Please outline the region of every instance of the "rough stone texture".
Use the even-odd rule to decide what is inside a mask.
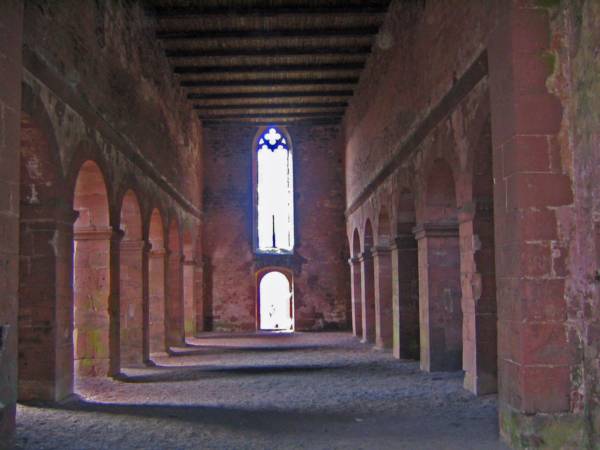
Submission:
[[[19,223],[19,140],[20,131],[21,75],[22,2],[18,0],[9,0],[0,3],[0,171],[0,357],[0,449],[9,448],[14,436],[17,391],[17,313]]]
[[[496,396],[475,397],[462,389],[460,378],[455,374],[426,374],[420,372],[415,362],[394,360],[388,353],[371,351],[358,343],[350,334],[332,333],[301,333],[293,335],[249,336],[210,334],[191,341],[194,346],[178,349],[177,355],[158,359],[158,367],[128,371],[123,380],[95,379],[82,380],[77,386],[82,400],[54,407],[38,406],[18,406],[18,448],[39,450],[56,449],[201,449],[394,449],[503,450],[507,448],[497,438]]]
[[[148,304],[151,294],[172,308],[151,317],[161,321],[162,339],[158,352],[166,350],[164,317],[168,311],[170,336],[178,335],[177,344],[182,341],[184,320],[180,286],[175,288],[165,282],[178,280],[183,270],[183,240],[168,239],[167,231],[186,237],[191,260],[199,259],[196,244],[200,242],[202,198],[202,127],[174,80],[162,50],[154,38],[153,23],[137,2],[38,2],[26,2],[24,18],[22,126],[24,130],[21,155],[22,195],[20,281],[20,394],[23,399],[60,400],[73,391],[74,328],[79,374],[91,375],[117,374],[123,365],[139,365],[149,358],[151,329]],[[90,184],[89,163],[97,168],[94,185],[79,201],[73,197],[79,181]],[[201,295],[198,279],[184,293],[193,298]],[[153,211],[160,215],[158,230],[151,235],[150,219]],[[130,223],[131,207],[126,200],[135,196],[135,224]],[[150,285],[150,271],[159,277]],[[147,268],[151,255],[160,257]],[[75,294],[71,288],[75,271]],[[187,311],[195,321],[196,311]],[[169,258],[158,256],[166,250]]]
[[[420,348],[422,366],[428,370],[465,369],[465,388],[480,394],[496,391],[495,299],[493,223],[491,216],[493,191],[488,69],[485,48],[493,8],[485,2],[450,2],[393,2],[346,115],[343,130],[346,146],[347,236],[359,232],[364,250],[369,222],[375,231],[374,240],[375,247],[400,240],[413,233],[419,240],[419,275],[414,272],[416,242],[405,243],[411,251],[394,253],[391,273],[377,273],[378,279],[392,279],[393,312],[395,353],[398,357],[412,355]],[[382,233],[381,212],[390,210],[391,236]],[[439,233],[440,229],[455,230],[450,234]],[[414,303],[418,291],[419,314]],[[414,322],[419,315],[419,333]]]
[[[256,330],[256,274],[262,267],[275,266],[292,269],[294,284],[295,326],[300,330],[346,327],[349,320],[349,272],[347,262],[347,244],[344,236],[343,197],[343,174],[341,145],[336,137],[340,130],[334,127],[287,127],[292,143],[294,169],[295,247],[293,256],[253,255],[253,198],[252,173],[254,140],[258,131],[257,127],[226,125],[205,128],[205,207],[204,236],[205,316],[209,325],[216,330]]]

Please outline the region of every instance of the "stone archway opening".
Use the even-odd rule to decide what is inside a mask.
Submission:
[[[294,331],[293,282],[290,275],[278,270],[271,270],[265,272],[259,276],[258,285],[258,318],[259,330],[264,331]]]
[[[73,335],[75,367],[75,376],[104,376],[112,374],[114,363],[119,355],[112,354],[111,349],[114,344],[111,329],[115,319],[111,317],[109,307],[111,278],[110,269],[110,251],[112,232],[109,222],[109,207],[107,190],[103,175],[97,164],[92,161],[86,161],[81,167],[77,177],[74,195],[74,209],[79,213],[74,225],[73,281],[74,299],[74,331]]]

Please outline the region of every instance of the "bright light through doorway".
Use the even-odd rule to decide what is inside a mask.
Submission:
[[[292,331],[294,327],[293,318],[293,294],[290,282],[286,276],[280,272],[274,271],[268,273],[262,277],[259,290],[260,306],[260,330],[267,330]]]

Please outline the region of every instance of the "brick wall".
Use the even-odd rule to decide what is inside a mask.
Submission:
[[[8,0],[0,3],[0,231],[0,449],[9,448],[14,437],[15,419],[17,362],[17,300],[18,258],[19,170],[19,151],[21,82],[22,2],[18,0]]]
[[[343,206],[344,202],[342,157],[337,127],[287,127],[292,140],[294,165],[296,246],[294,257],[255,257],[253,253],[253,216],[252,155],[253,143],[258,127],[232,125],[206,128],[205,133],[206,150],[204,163],[205,175],[204,270],[206,299],[205,312],[215,329],[254,330],[256,326],[256,272],[263,266],[280,265],[293,268],[296,329],[315,329],[346,326],[346,310],[349,299],[349,291],[346,240],[344,229]]]

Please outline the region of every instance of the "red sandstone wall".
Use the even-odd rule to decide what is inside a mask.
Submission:
[[[17,311],[18,247],[19,181],[19,131],[20,127],[21,77],[22,1],[18,0],[0,1],[0,232],[0,449],[10,448],[14,435],[16,397],[17,355]]]
[[[102,124],[125,138],[131,145],[129,158],[162,176],[192,203],[200,207],[201,195],[201,128],[198,120],[177,85],[161,48],[155,39],[152,18],[146,17],[140,5],[134,2],[115,1],[65,0],[66,1],[26,2],[24,17],[24,65],[33,77],[26,80],[38,92],[37,82],[48,87],[62,101],[48,106],[61,126],[69,119],[64,103],[77,111],[88,123],[88,135]],[[68,163],[72,149],[66,141],[63,151],[63,162]],[[69,124],[70,128],[78,128],[77,122]]]
[[[553,23],[555,46],[567,44],[557,55],[555,71],[563,76],[555,76],[553,87],[559,94],[568,108],[568,120],[565,125],[573,124],[570,141],[564,140],[563,158],[572,171],[574,182],[575,214],[564,213],[561,217],[563,233],[571,237],[568,249],[557,249],[562,255],[561,262],[570,275],[566,284],[566,293],[569,315],[569,326],[571,339],[577,347],[583,366],[573,379],[575,383],[571,397],[575,411],[584,413],[586,430],[592,447],[600,445],[600,280],[599,272],[600,268],[600,56],[600,3],[592,0],[570,2],[566,9],[555,12]],[[567,83],[561,78],[566,74],[571,75]]]
[[[349,298],[348,269],[343,210],[344,205],[342,156],[337,127],[288,127],[293,146],[294,164],[296,245],[294,257],[271,258],[264,256],[255,258],[253,254],[252,231],[252,147],[258,127],[233,125],[205,128],[205,197],[204,236],[205,312],[215,329],[255,330],[255,274],[261,267],[280,264],[293,269],[297,329],[315,329],[346,326],[346,305]]]
[[[490,18],[493,12],[489,2],[479,1],[450,0],[446,1],[408,2],[393,2],[375,43],[364,72],[346,113],[344,131],[346,146],[346,193],[348,205],[352,204],[359,194],[400,148],[401,143],[440,101],[484,49]]]

